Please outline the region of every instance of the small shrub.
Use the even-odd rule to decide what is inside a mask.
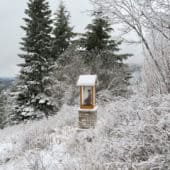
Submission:
[[[43,159],[41,155],[37,153],[38,154],[32,154],[27,157],[26,158],[26,159],[28,163],[28,168],[31,170],[46,170],[46,167],[45,167]]]
[[[34,130],[36,131],[33,131],[27,134],[24,139],[23,141],[22,148],[23,151],[34,149],[39,149],[41,150],[46,148],[50,146],[51,142],[51,140],[48,133],[46,131],[42,130],[43,131],[38,130]]]

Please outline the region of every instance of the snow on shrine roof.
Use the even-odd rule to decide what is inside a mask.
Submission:
[[[97,75],[80,75],[78,81],[77,82],[77,86],[94,86],[97,79]]]

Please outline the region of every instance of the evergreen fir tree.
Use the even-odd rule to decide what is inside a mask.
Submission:
[[[69,12],[66,9],[63,3],[64,2],[61,2],[57,11],[55,15],[56,15],[54,22],[54,26],[53,35],[54,35],[53,42],[53,51],[52,49],[53,56],[55,59],[56,61],[57,59],[61,53],[65,51],[70,44],[71,40],[71,39],[75,34],[73,32],[73,27],[71,27],[69,22],[70,16]]]
[[[111,33],[113,30],[113,29],[107,19],[100,17],[100,13],[98,13],[94,15],[95,17],[92,22],[92,24],[88,24],[87,28],[86,26],[87,31],[84,35],[82,39],[82,41],[87,51],[92,52],[97,54],[95,55],[86,55],[85,61],[88,63],[94,60],[97,55],[102,53],[101,58],[101,59],[103,62],[103,66],[109,67],[108,66],[108,65],[118,63],[116,62],[120,62],[124,59],[128,59],[126,58],[131,55],[127,54],[118,54],[114,53],[120,51],[119,47],[120,43],[121,45],[121,41],[117,42],[111,38]]]
[[[25,10],[25,14],[28,16],[24,20],[26,24],[25,26],[22,26],[22,28],[25,32],[25,37],[21,39],[23,40],[21,44],[22,46],[21,50],[25,53],[19,55],[23,60],[24,58],[24,63],[20,64],[21,68],[19,79],[19,84],[18,88],[20,91],[18,98],[18,103],[24,108],[26,105],[27,107],[32,106],[37,109],[46,110],[43,108],[47,108],[47,106],[42,106],[42,104],[46,105],[50,105],[50,99],[51,95],[50,88],[51,83],[50,76],[52,62],[53,62],[51,54],[51,36],[50,36],[52,29],[51,25],[53,21],[50,19],[51,15],[51,11],[49,8],[49,3],[45,0],[29,0],[28,5],[28,9]]]
[[[120,50],[119,46],[121,43],[120,41],[118,42],[112,39],[111,34],[113,30],[108,20],[102,17],[101,18],[100,12],[99,12],[94,15],[94,20],[93,18],[92,24],[90,24],[86,27],[87,31],[86,32],[81,40],[81,44],[85,49],[84,56],[84,60],[86,64],[90,67],[90,70],[92,74],[98,74],[98,79],[100,80],[98,88],[98,90],[103,90],[107,89],[108,90],[114,95],[126,95],[128,84],[129,86],[129,79],[131,78],[130,73],[130,72],[127,65],[123,63],[123,60],[128,58],[132,54],[122,54],[118,53]]]

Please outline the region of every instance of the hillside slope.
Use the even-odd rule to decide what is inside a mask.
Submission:
[[[100,104],[98,112],[98,121],[95,129],[83,130],[78,129],[77,124],[78,118],[77,107],[72,107],[64,105],[58,115],[38,122],[32,122],[11,127],[5,129],[0,131],[0,170],[49,170],[70,170],[74,169],[91,170],[99,169],[103,170],[107,169],[116,170],[121,169],[126,170],[166,170],[170,169],[170,95],[162,95],[150,98],[145,98],[144,96],[134,95],[130,99],[118,98],[112,101],[106,103]]]

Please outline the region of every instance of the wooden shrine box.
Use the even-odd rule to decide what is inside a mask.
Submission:
[[[78,80],[77,85],[78,86],[80,87],[80,99],[79,116],[79,127],[85,129],[90,128],[94,128],[95,126],[96,121],[97,117],[97,113],[96,98],[96,86],[97,76],[95,75],[80,75]]]

